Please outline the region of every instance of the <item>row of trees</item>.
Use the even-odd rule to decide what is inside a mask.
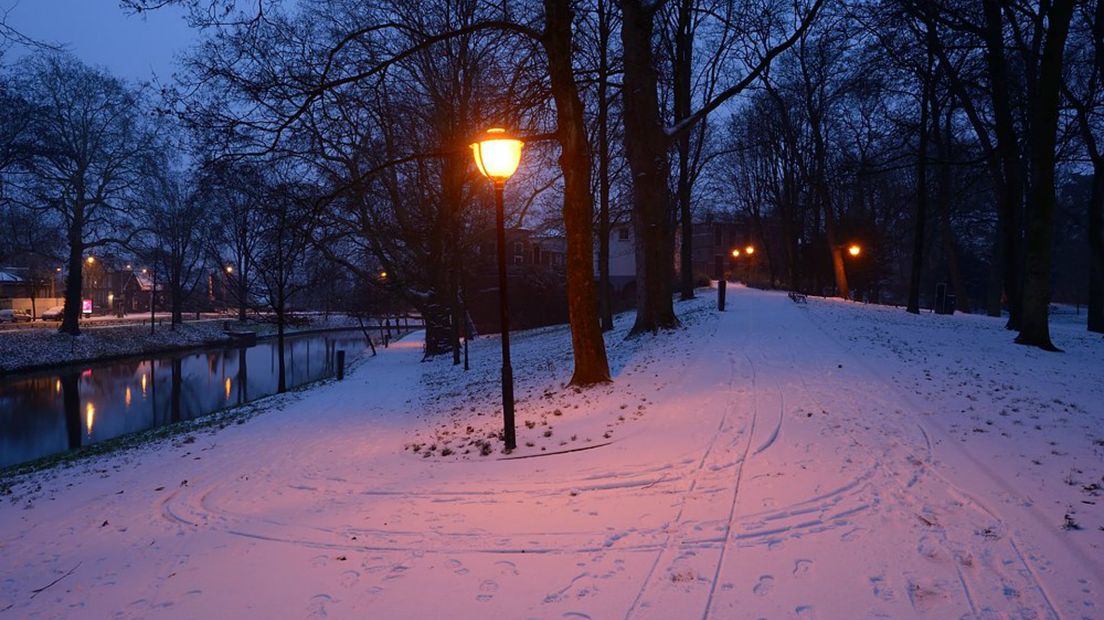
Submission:
[[[4,232],[0,256],[29,265],[29,279],[53,278],[58,269],[65,274],[65,310],[61,331],[78,334],[85,260],[110,253],[127,257],[161,287],[170,301],[173,327],[182,321],[185,300],[202,287],[204,294],[212,273],[225,274],[244,320],[246,309],[259,306],[275,313],[281,338],[291,297],[306,284],[333,277],[306,269],[316,188],[287,181],[295,171],[235,163],[187,163],[179,156],[186,144],[171,119],[156,114],[147,93],[62,53],[49,50],[20,60],[0,80],[0,138],[4,155],[0,170],[0,193]]]
[[[427,321],[427,354],[450,353],[459,362],[466,274],[490,221],[490,187],[475,173],[467,146],[471,136],[494,124],[522,129],[530,144],[522,170],[508,188],[511,225],[546,223],[567,239],[567,286],[577,385],[609,379],[601,330],[612,326],[608,283],[609,229],[618,218],[631,218],[636,244],[637,333],[678,326],[672,295],[693,296],[693,223],[696,213],[736,209],[765,251],[772,280],[798,289],[820,284],[822,264],[842,297],[850,296],[844,240],[862,235],[880,267],[864,275],[870,282],[908,281],[908,308],[919,312],[921,284],[937,269],[947,269],[961,307],[972,307],[968,273],[990,264],[985,307],[992,314],[1007,305],[1020,342],[1052,349],[1048,328],[1056,189],[1061,174],[1096,171],[1101,28],[1099,3],[939,0],[526,0],[492,4],[469,0],[399,1],[325,0],[288,8],[280,1],[178,0],[204,35],[163,105],[186,130],[194,163],[183,176],[166,177],[173,164],[152,117],[129,113],[117,133],[136,136],[129,163],[107,171],[118,198],[81,194],[95,183],[26,201],[28,208],[51,209],[69,240],[69,261],[99,243],[132,244],[152,227],[134,216],[140,206],[159,205],[157,249],[182,284],[205,244],[174,243],[175,230],[218,212],[219,260],[233,264],[243,284],[325,263],[340,266],[367,298],[389,294],[418,309]],[[1101,329],[1100,180],[1086,209],[1093,260],[1089,328]],[[266,229],[283,249],[258,269]],[[137,12],[165,5],[164,0],[125,0]],[[119,87],[126,105],[141,107],[142,94]],[[674,248],[677,235],[682,249],[676,281]],[[28,85],[18,97],[39,106]],[[12,163],[27,175],[38,168]],[[595,287],[593,249],[599,256]]]
[[[380,285],[419,309],[427,322],[427,354],[452,351],[457,362],[464,303],[463,270],[489,221],[489,186],[477,177],[467,147],[470,137],[491,124],[522,128],[531,144],[520,182],[511,184],[512,223],[553,219],[567,241],[567,289],[577,385],[610,379],[601,329],[611,325],[606,268],[594,286],[594,248],[608,258],[609,225],[620,209],[631,213],[637,244],[637,318],[633,333],[678,326],[672,303],[676,211],[669,200],[669,150],[681,144],[686,176],[702,173],[701,146],[706,118],[745,90],[807,30],[824,0],[786,4],[768,1],[704,5],[686,1],[673,13],[667,3],[634,1],[589,3],[550,0],[490,5],[469,0],[445,0],[423,3],[334,0],[304,4],[291,11],[264,1],[250,12],[235,12],[232,2],[183,0],[196,24],[212,34],[188,61],[185,83],[173,105],[213,158],[249,158],[291,166],[318,192],[311,245],[366,283]],[[653,44],[668,33],[672,18],[683,26],[668,50],[681,58],[677,116],[668,111],[667,51]],[[693,52],[716,35],[720,51],[707,56],[713,84],[703,96],[689,75],[698,70]],[[561,196],[557,218],[547,218],[550,194]],[[165,3],[132,0],[130,6],[143,11]],[[384,283],[375,276],[380,268],[389,275]]]
[[[909,312],[919,312],[922,287],[933,277],[949,280],[960,310],[971,311],[976,300],[992,317],[1007,309],[1009,329],[1018,331],[1017,342],[1053,350],[1047,321],[1053,283],[1075,277],[1089,292],[1088,329],[1104,332],[1104,236],[1096,135],[1100,132],[1100,59],[1104,58],[1104,4],[1093,2],[857,0],[832,4],[791,54],[780,61],[732,120],[725,138],[725,175],[741,189],[739,209],[761,228],[790,286],[803,282],[800,244],[824,244],[832,253],[835,283],[842,296],[848,296],[847,273],[838,251],[844,234],[871,240],[882,271],[874,279],[903,287]],[[1054,231],[1059,223],[1084,263],[1060,253],[1066,273],[1054,273]],[[1092,191],[1077,191],[1086,178]]]

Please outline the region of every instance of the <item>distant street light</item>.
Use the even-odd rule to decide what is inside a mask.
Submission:
[[[232,274],[233,272],[233,266],[231,265],[227,265],[225,268],[226,273],[228,274]]]
[[[740,258],[738,257],[742,254],[741,253],[739,249],[733,249],[731,253],[732,257],[735,258]]]
[[[849,254],[853,257],[856,257],[860,255],[862,250],[860,246],[856,244],[851,244],[848,249]]]
[[[86,260],[87,264],[91,265],[94,264],[95,260],[96,259],[92,256],[88,256]]]
[[[513,380],[510,359],[509,328],[504,217],[504,183],[517,171],[524,142],[513,137],[501,128],[491,128],[471,145],[476,165],[480,172],[493,182],[496,202],[497,252],[498,259],[502,355],[502,390],[504,421],[504,439],[506,450],[516,449],[516,438],[514,416]]]
[[[749,245],[744,249],[745,253],[749,255],[749,256],[755,253],[755,248],[753,245]]]

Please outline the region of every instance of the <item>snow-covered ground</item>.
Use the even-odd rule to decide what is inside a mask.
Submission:
[[[206,431],[16,480],[0,509],[0,617],[221,617],[524,618],[813,618],[932,617],[1098,618],[1104,616],[1104,341],[1070,325],[1055,326],[1060,355],[1012,345],[999,320],[968,316],[912,316],[898,310],[814,299],[793,305],[784,294],[732,289],[727,313],[715,313],[711,294],[679,306],[686,330],[625,341],[631,315],[621,316],[609,342],[615,383],[582,391],[562,388],[570,373],[568,334],[560,327],[515,335],[519,450],[505,456],[499,440],[497,339],[474,341],[471,372],[439,360],[420,364],[420,342],[408,338],[355,368],[344,381],[272,400],[272,411],[224,429]]]

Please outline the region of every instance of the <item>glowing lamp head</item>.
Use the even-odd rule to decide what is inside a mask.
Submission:
[[[231,274],[233,273],[233,266],[229,265],[228,264],[225,268],[226,273]]]
[[[739,257],[741,253],[739,249],[733,249],[731,253],[732,258],[737,258]]]
[[[95,260],[93,256],[88,256],[86,260],[86,261],[89,265],[94,264]]]
[[[387,279],[388,275],[387,271],[382,271],[379,273],[379,277],[382,281],[383,280]]]
[[[749,255],[750,255],[754,254],[755,250],[755,246],[749,245],[745,248],[745,253]]]
[[[848,249],[849,254],[854,257],[860,256],[861,252],[861,247],[856,244],[852,244]]]
[[[503,128],[493,128],[486,131],[479,139],[471,145],[476,165],[480,172],[489,179],[497,183],[503,183],[512,176],[519,166],[523,142],[513,137]]]

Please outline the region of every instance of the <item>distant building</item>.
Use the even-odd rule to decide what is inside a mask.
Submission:
[[[719,279],[732,270],[732,250],[746,246],[748,242],[746,231],[737,224],[729,221],[714,220],[711,216],[707,216],[706,221],[693,224],[691,255],[691,262],[695,276],[705,276],[711,279]],[[676,235],[676,266],[679,260],[681,235]]]
[[[610,228],[609,251],[609,275],[610,285],[615,296],[624,295],[631,295],[635,288],[635,240],[631,222],[612,224]],[[594,272],[596,281],[599,275],[598,248],[596,243],[594,254]]]
[[[507,272],[511,329],[524,329],[567,322],[567,308],[565,282],[566,262],[566,242],[563,237],[546,235],[541,237],[528,229],[510,228],[505,231]],[[499,333],[498,269],[495,233],[492,229],[483,235],[476,247],[476,264],[466,270],[469,275],[463,286],[463,300],[469,316],[478,333]]]

